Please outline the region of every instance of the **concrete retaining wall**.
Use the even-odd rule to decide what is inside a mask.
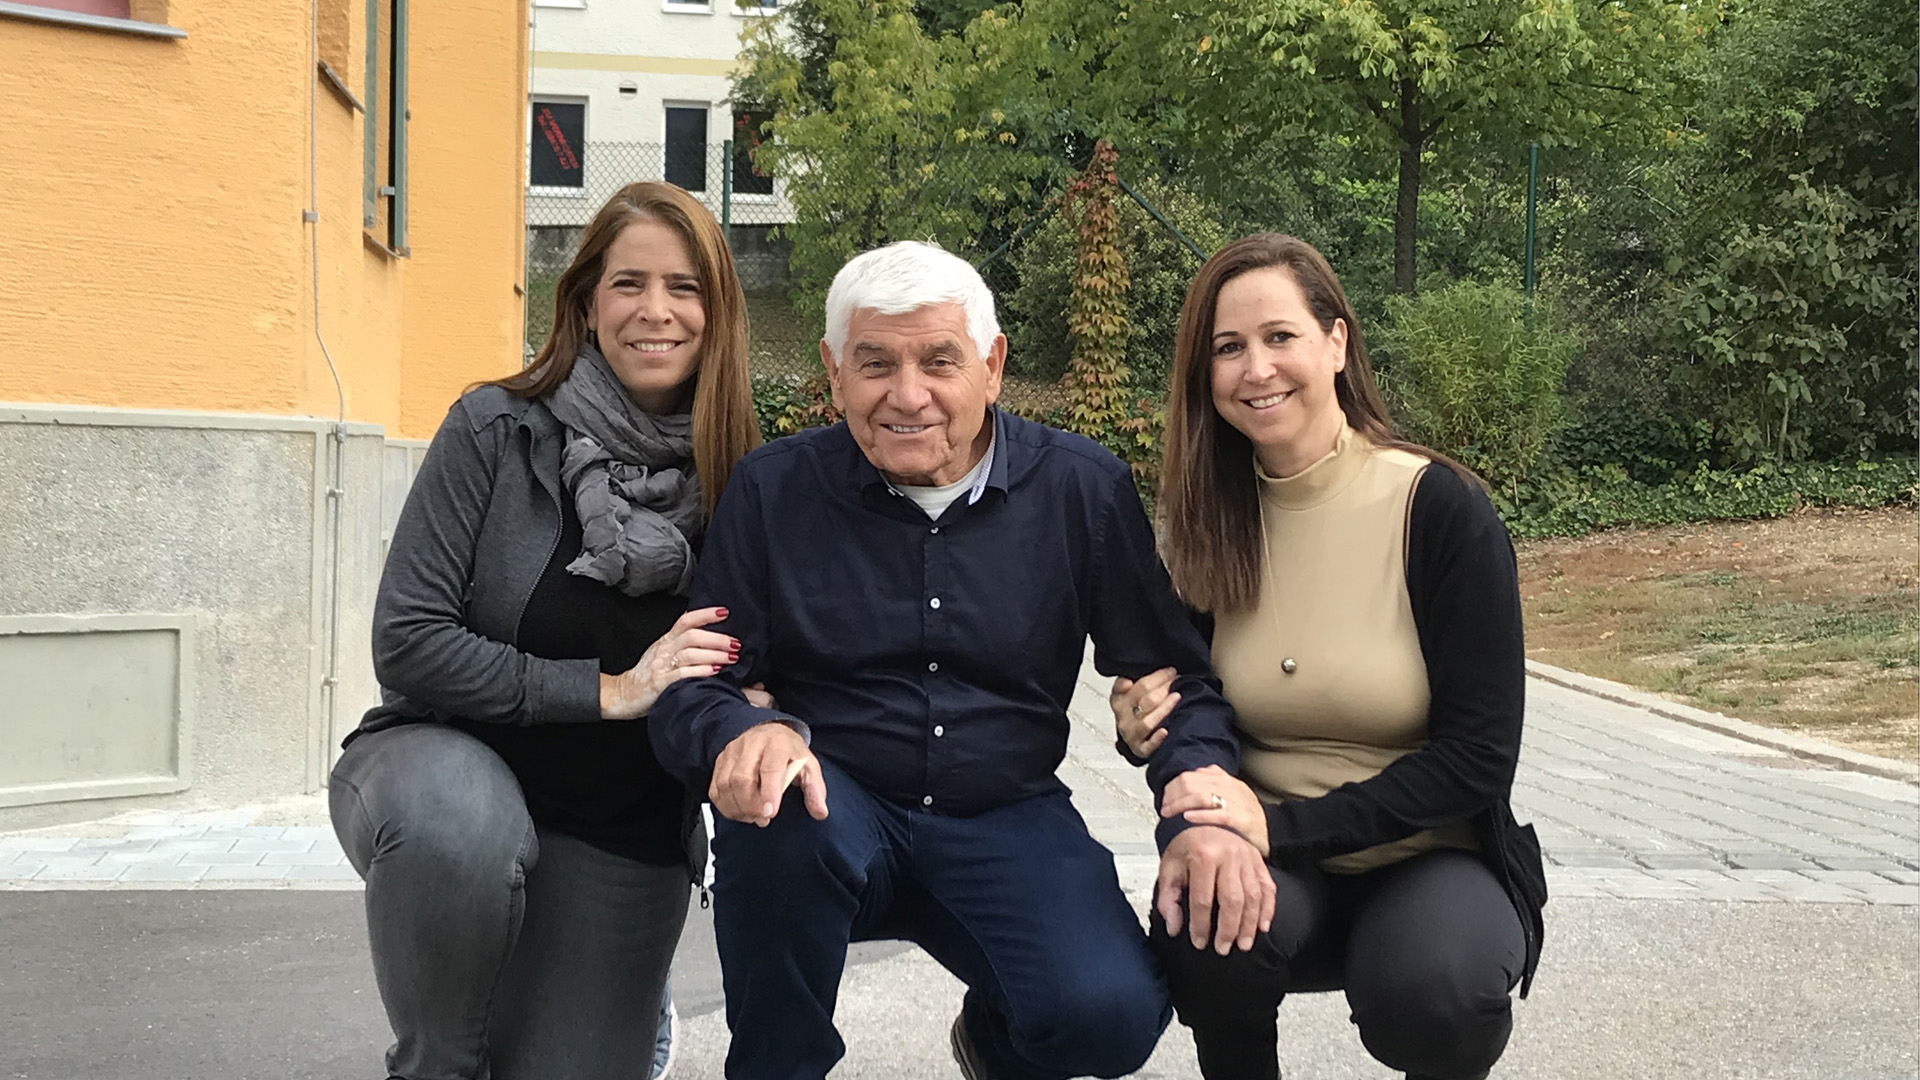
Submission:
[[[377,697],[368,648],[372,605],[388,538],[423,445],[388,441],[379,427],[307,419],[0,404],[0,680],[0,829],[102,815],[130,808],[259,801],[319,789],[343,735]],[[337,531],[329,491],[338,492]]]

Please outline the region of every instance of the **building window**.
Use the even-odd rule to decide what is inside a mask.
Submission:
[[[733,144],[732,187],[736,194],[769,195],[774,194],[774,177],[758,168],[752,156],[763,140],[762,127],[772,114],[763,111],[737,110],[733,113],[732,140]]]
[[[665,110],[665,179],[692,193],[706,190],[707,138],[708,109],[703,106],[667,106]]]
[[[533,101],[532,106],[529,153],[530,184],[537,187],[565,188],[578,190],[585,188],[583,163],[585,102]]]
[[[408,91],[407,0],[368,0],[364,101],[365,110],[363,224],[370,239],[395,255],[407,255],[407,123]]]

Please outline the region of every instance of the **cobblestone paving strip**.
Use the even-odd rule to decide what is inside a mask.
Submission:
[[[1530,679],[1526,740],[1514,788],[1516,813],[1537,825],[1547,855],[1550,887],[1555,896],[1920,906],[1920,787],[1900,780],[1833,767],[1539,679]],[[327,823],[324,795],[313,795],[268,807],[134,814],[79,826],[0,834],[0,889],[125,888],[355,888],[359,883]],[[1122,885],[1143,911],[1158,871],[1152,833],[1156,817],[1142,773],[1116,754],[1106,698],[1108,683],[1088,662],[1080,673],[1062,776],[1093,833],[1113,851]]]

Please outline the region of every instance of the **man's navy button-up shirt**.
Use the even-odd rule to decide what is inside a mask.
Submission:
[[[1206,645],[1175,596],[1126,465],[1092,441],[992,410],[994,449],[985,489],[975,502],[961,497],[935,521],[890,486],[860,450],[844,423],[779,439],[747,455],[733,473],[708,530],[691,606],[729,609],[721,629],[742,642],[740,661],[716,676],[677,681],[660,696],[648,719],[653,745],[663,764],[696,790],[705,790],[716,758],[732,740],[756,725],[789,714],[809,725],[812,749],[878,796],[901,806],[964,817],[1065,788],[1055,773],[1064,756],[1070,727],[1066,715],[1089,634],[1101,673],[1137,677],[1164,666],[1177,667],[1180,701],[1166,722],[1169,735],[1147,766],[1155,795],[1178,773],[1216,763],[1237,774],[1237,743]],[[751,706],[738,687],[763,681],[778,701],[778,713]]]

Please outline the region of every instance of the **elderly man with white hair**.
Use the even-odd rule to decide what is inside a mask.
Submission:
[[[1171,665],[1180,697],[1147,774],[1157,795],[1179,774],[1214,764],[1237,772],[1237,746],[1205,645],[1173,593],[1127,467],[1098,444],[996,410],[1006,352],[987,287],[970,265],[935,246],[904,242],[853,258],[831,284],[822,354],[844,422],[768,443],[739,463],[708,529],[693,605],[724,607],[736,658],[710,677],[685,679],[663,692],[648,721],[657,756],[686,782],[705,786],[722,819],[715,834],[715,920],[732,1038],[725,1075],[736,1080],[818,1080],[845,1054],[832,1017],[849,941],[889,938],[916,942],[969,988],[950,1037],[960,1072],[975,1080],[1127,1075],[1145,1063],[1171,1015],[1164,987],[1107,851],[1091,837],[1056,773],[1068,740],[1067,708],[1089,634],[1100,672],[1134,678]],[[1257,851],[1233,832],[1163,819],[1162,908],[1186,894],[1195,942],[1244,950],[1271,920],[1274,886]],[[740,689],[764,681],[780,709],[755,707]]]

